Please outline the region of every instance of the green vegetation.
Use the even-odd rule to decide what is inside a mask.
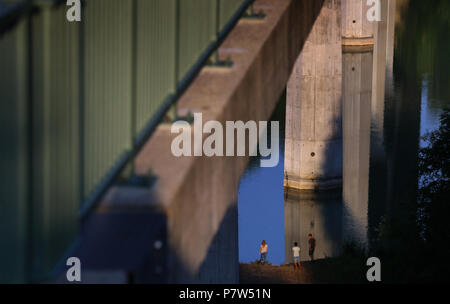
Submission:
[[[421,229],[421,236],[425,247],[423,259],[432,264],[428,266],[433,273],[434,280],[448,280],[448,275],[450,271],[450,230],[449,220],[450,210],[450,135],[450,110],[447,108],[441,116],[441,124],[439,130],[433,132],[426,137],[429,146],[420,150],[419,159],[419,171],[421,174],[421,181],[419,191],[419,219],[418,223]]]
[[[399,24],[396,29],[396,69],[403,78],[427,75],[431,76],[433,80],[429,89],[429,99],[433,102],[450,102],[450,88],[448,75],[450,68],[450,61],[448,57],[450,53],[450,41],[449,37],[450,25],[450,1],[446,0],[423,1],[421,0],[410,0],[400,17]]]
[[[382,262],[383,274],[383,282],[411,283],[438,282],[446,281],[450,272],[450,229],[448,217],[450,213],[450,185],[449,181],[450,165],[450,110],[445,110],[441,117],[441,124],[439,129],[429,134],[425,138],[427,146],[419,150],[419,185],[417,202],[405,202],[406,208],[402,214],[382,218],[378,231],[378,237],[374,245],[372,254],[380,258]],[[404,219],[400,220],[403,215]]]

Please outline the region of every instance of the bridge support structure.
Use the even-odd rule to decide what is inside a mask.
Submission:
[[[172,134],[170,125],[161,124],[136,157],[134,164],[135,175],[147,175],[150,169],[158,180],[149,188],[140,189],[135,187],[117,186],[107,192],[99,207],[86,224],[88,230],[99,239],[109,231],[108,226],[118,226],[113,231],[122,236],[123,243],[96,243],[89,237],[82,240],[77,251],[82,256],[93,283],[98,283],[105,274],[118,269],[117,280],[127,280],[136,283],[239,283],[237,219],[237,198],[239,181],[247,166],[249,157],[205,157],[175,157],[171,151],[171,143],[178,134]],[[266,16],[263,20],[247,18],[241,19],[223,43],[218,51],[221,58],[231,57],[233,68],[204,67],[177,103],[178,116],[188,113],[202,113],[204,122],[213,120],[225,125],[225,121],[268,121],[285,87],[297,58],[309,34],[323,3],[317,0],[256,0],[254,10],[262,10]],[[138,251],[131,247],[131,237],[141,246]],[[99,256],[99,252],[105,252],[106,257]],[[202,141],[209,135],[203,134]],[[247,151],[255,147],[245,147]],[[103,220],[94,221],[95,217]]]
[[[369,182],[369,190],[371,202],[376,202],[370,204],[369,221],[373,223],[368,227],[377,226],[382,216],[389,214],[390,205],[388,197],[390,191],[390,187],[393,183],[389,181],[389,168],[388,157],[389,149],[386,144],[386,134],[385,119],[389,119],[394,110],[389,104],[394,92],[393,66],[394,50],[396,0],[381,0],[381,21],[376,23],[374,27],[374,40],[375,42],[373,56],[374,57],[373,64],[371,115],[370,171]],[[369,230],[369,239],[372,239],[371,235],[377,235],[373,228]]]
[[[359,52],[349,51],[344,51],[343,56],[343,73],[344,79],[343,84],[343,191],[342,191],[344,223],[345,227],[354,227],[354,229],[348,229],[344,235],[344,239],[348,241],[355,241],[362,245],[366,245],[367,239],[368,207],[370,144],[370,124],[372,85],[373,56],[373,52],[368,50]]]
[[[342,128],[341,124],[342,66],[341,15],[341,1],[327,0],[323,5],[319,15],[297,61],[287,86],[285,152],[285,164],[284,187],[300,190],[323,190],[341,187],[342,181]]]
[[[367,14],[370,7],[366,5],[366,1],[356,0],[343,0],[342,5],[342,33],[343,49],[356,49],[357,51],[368,50],[372,50],[374,45],[374,22],[367,19]]]

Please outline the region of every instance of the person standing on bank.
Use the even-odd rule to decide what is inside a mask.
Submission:
[[[261,245],[260,248],[260,264],[265,264],[265,263],[267,259],[268,246],[265,240],[263,240]]]
[[[295,242],[294,245],[294,247],[292,247],[293,256],[294,266],[294,270],[296,269],[300,269],[300,247],[299,247],[297,242]]]
[[[316,241],[313,237],[311,233],[308,235],[309,241],[308,239],[309,250],[309,254],[311,261],[314,261],[314,253],[316,245]]]

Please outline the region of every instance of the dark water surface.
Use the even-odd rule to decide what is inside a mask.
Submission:
[[[385,97],[379,105],[372,100],[372,132],[361,139],[371,141],[369,172],[357,178],[367,181],[369,189],[355,188],[347,189],[347,199],[342,199],[341,192],[316,195],[306,193],[298,194],[285,194],[283,188],[284,154],[285,95],[283,95],[271,119],[280,121],[280,160],[278,166],[273,168],[260,168],[258,157],[252,158],[239,186],[239,258],[241,262],[252,262],[258,258],[259,245],[263,239],[267,241],[269,248],[268,261],[277,265],[290,261],[292,243],[298,241],[302,249],[302,260],[308,259],[306,250],[308,233],[312,233],[317,241],[316,258],[324,258],[338,255],[344,242],[353,240],[369,248],[372,240],[377,237],[377,232],[384,217],[394,217],[404,211],[403,202],[415,197],[418,183],[417,168],[418,148],[427,144],[421,138],[428,132],[439,128],[439,117],[445,107],[450,106],[450,1],[436,1],[434,6],[426,1],[412,1],[399,9],[397,17],[394,71],[386,75]]]

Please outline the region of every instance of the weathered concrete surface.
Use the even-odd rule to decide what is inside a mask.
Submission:
[[[296,62],[294,70],[289,80],[287,88],[286,120],[285,171],[284,183],[285,187],[303,190],[313,190],[334,188],[342,185],[342,139],[341,116],[342,54],[341,25],[341,1],[333,0],[328,0],[324,4],[305,45]]]
[[[370,133],[370,120],[371,108],[373,56],[372,52],[366,52],[362,53],[343,53],[343,60],[343,152],[343,190],[344,212],[344,225],[347,227],[356,227],[353,229],[346,229],[347,233],[344,235],[344,239],[356,241],[362,245],[367,243],[368,203],[369,171]]]
[[[373,37],[374,22],[370,22],[367,17],[369,6],[367,6],[366,1],[356,0],[342,0],[342,42],[344,51],[352,51],[361,52],[373,50],[373,46],[374,42]]]
[[[374,43],[374,42],[373,38],[348,39],[344,38],[343,39],[342,43],[343,49],[344,51],[351,52],[360,52],[373,51]]]
[[[248,157],[174,157],[170,149],[172,140],[177,134],[170,134],[170,128],[162,126],[155,133],[137,157],[134,168],[138,174],[146,174],[150,168],[158,177],[157,196],[167,217],[168,241],[170,248],[170,258],[168,268],[170,282],[201,282],[232,283],[238,281],[238,251],[236,203],[238,183],[248,161]],[[255,2],[255,9],[264,11],[267,15],[264,21],[241,20],[221,47],[220,56],[230,56],[235,64],[231,69],[222,71],[205,67],[179,102],[179,113],[190,111],[203,113],[203,121],[216,120],[222,122],[240,120],[268,120],[291,73],[292,68],[322,3],[316,0],[260,0]]]
[[[366,0],[342,0],[342,37],[346,39],[352,39],[373,38],[373,22],[369,21],[367,17],[367,11],[371,7],[367,6]]]
[[[143,283],[159,283],[167,281],[167,256],[168,248],[166,240],[166,213],[161,209],[153,188],[120,185],[112,187],[103,199],[101,205],[81,223],[80,236],[71,248],[69,256],[78,257],[81,262],[81,284],[100,284]],[[56,279],[53,283],[64,284],[68,283],[66,276],[66,260],[63,258],[62,264],[58,265]]]

